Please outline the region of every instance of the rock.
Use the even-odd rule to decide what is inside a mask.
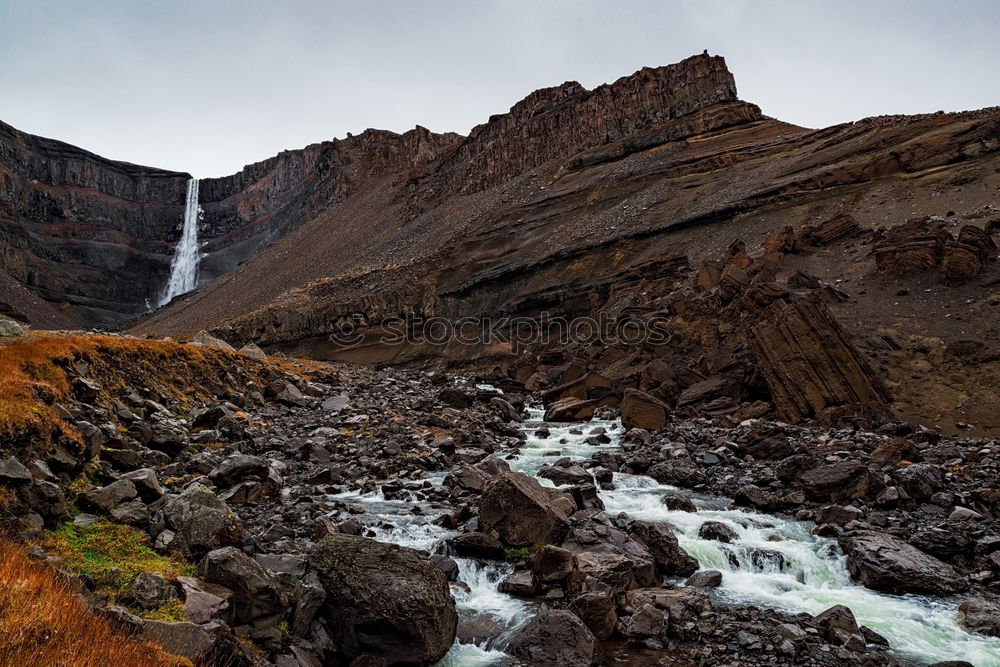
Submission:
[[[105,512],[123,502],[137,497],[138,492],[133,482],[127,478],[122,478],[104,487],[87,492],[81,498],[86,506]]]
[[[201,581],[193,577],[181,576],[175,579],[180,589],[185,608],[185,615],[188,620],[195,623],[207,623],[216,618],[228,624],[232,624],[234,620],[234,612],[232,604],[234,593],[226,587]]]
[[[208,478],[220,488],[228,488],[240,482],[250,480],[261,481],[267,479],[269,467],[268,462],[260,457],[239,453],[234,453],[226,458],[208,474]]]
[[[11,456],[0,461],[0,480],[6,483],[12,483],[30,481],[32,476],[28,468],[15,458]]]
[[[696,512],[696,508],[689,495],[678,491],[667,491],[662,497],[661,502],[671,510],[689,512]]]
[[[260,347],[253,343],[248,343],[239,349],[239,353],[245,356],[263,361],[267,359],[267,355]]]
[[[316,570],[327,596],[319,614],[328,624],[338,651],[347,661],[367,653],[383,657],[390,663],[430,664],[440,660],[448,651],[455,640],[458,617],[445,575],[424,553],[408,548],[353,536],[329,535],[321,540],[309,553],[309,562]]]
[[[498,590],[512,595],[527,596],[533,596],[537,591],[537,587],[532,571],[518,571],[507,576],[499,583]]]
[[[848,214],[840,214],[832,218],[816,225],[804,225],[799,229],[798,237],[802,244],[820,247],[830,245],[840,241],[860,234],[861,230],[860,226],[856,220]]]
[[[853,578],[869,588],[883,592],[896,594],[909,593],[923,593],[937,595],[947,595],[966,590],[968,586],[967,580],[949,565],[890,535],[872,531],[855,531],[840,537],[839,542],[847,557],[847,566]]]
[[[348,395],[338,395],[327,398],[320,404],[320,408],[324,410],[337,413],[340,412],[349,407],[350,404]]]
[[[691,586],[701,588],[710,588],[719,587],[722,582],[722,573],[716,570],[705,570],[697,572],[693,575],[685,582],[685,586]]]
[[[617,619],[614,605],[607,593],[599,592],[581,594],[574,598],[569,609],[578,616],[590,630],[598,641],[603,641],[609,638],[615,630]]]
[[[539,543],[559,543],[568,526],[567,504],[557,501],[558,496],[549,493],[534,479],[520,472],[509,472],[496,476],[484,490],[479,502],[479,519],[483,530],[496,532],[500,541],[509,546],[529,546]],[[558,494],[569,500],[570,507],[575,508],[575,503],[564,494]]]
[[[628,389],[624,392],[621,408],[622,412],[621,419],[623,427],[627,430],[635,428],[653,431],[662,428],[667,422],[670,412],[669,407],[662,401],[647,393],[634,389]]]
[[[220,348],[226,350],[236,352],[235,348],[223,340],[211,334],[204,330],[197,333],[191,340],[193,343]]]
[[[949,521],[981,521],[985,520],[985,517],[979,513],[964,507],[956,506],[952,512],[948,516]]]
[[[564,580],[573,571],[574,559],[571,551],[552,545],[544,545],[532,554],[531,565],[532,571],[540,582],[551,583]]]
[[[537,476],[543,478],[551,480],[558,486],[592,484],[594,480],[591,474],[581,466],[574,464],[566,467],[554,466],[545,466],[538,471]]]
[[[553,402],[547,406],[544,416],[545,422],[566,422],[587,421],[591,419],[600,401],[596,400],[586,400],[573,397],[567,397]]]
[[[175,596],[173,587],[159,572],[139,572],[128,585],[121,598],[124,603],[130,606],[148,610],[156,609]]]
[[[124,474],[123,477],[129,479],[134,485],[137,491],[138,495],[144,502],[149,503],[156,501],[164,495],[165,491],[161,485],[155,471],[149,468],[141,468]]]
[[[663,461],[654,465],[647,470],[646,474],[662,484],[668,484],[688,488],[692,488],[704,483],[707,479],[705,473],[693,462],[683,459],[668,461]]]
[[[835,605],[813,617],[814,624],[825,631],[825,635],[828,640],[832,640],[834,636],[834,631],[838,630],[850,635],[861,633],[852,611],[847,607],[843,605]]]
[[[689,576],[699,568],[698,561],[681,548],[676,537],[667,525],[656,523],[636,520],[630,523],[628,529],[631,536],[643,543],[653,557],[661,576]]]
[[[461,534],[450,540],[451,548],[455,555],[462,557],[489,560],[503,560],[505,556],[505,549],[503,543],[491,535],[477,532]]]
[[[982,634],[994,637],[1000,637],[1000,606],[981,598],[973,598],[963,602],[958,609],[958,624],[969,632]]]
[[[445,486],[452,487],[457,487],[463,490],[479,493],[483,491],[490,479],[486,473],[477,467],[462,463],[458,463],[447,476],[444,481]]]
[[[777,414],[781,420],[794,423],[808,417],[821,415],[831,408],[860,405],[875,406],[887,404],[892,398],[888,390],[866,360],[853,345],[841,326],[818,297],[796,297],[789,302],[779,300],[766,308],[749,328],[748,339],[758,366],[770,390]]]
[[[486,613],[469,618],[460,619],[457,631],[457,642],[464,644],[483,644],[493,639],[505,631],[504,621],[493,613]]]
[[[875,246],[876,265],[879,271],[890,276],[901,277],[934,269],[943,253],[943,238],[938,234],[927,230],[925,226],[911,223],[889,229],[883,238]]]
[[[599,656],[599,646],[597,640],[586,624],[576,615],[568,611],[543,609],[531,620],[515,632],[503,649],[507,653],[533,666],[559,666],[570,665],[584,667],[597,664]]]
[[[754,485],[749,484],[738,488],[733,495],[734,501],[738,506],[753,507],[764,512],[773,512],[781,508],[783,503],[777,496]]]
[[[655,637],[663,633],[667,625],[667,618],[662,611],[647,603],[639,607],[629,618],[625,625],[624,632],[625,636],[633,638]]]
[[[0,316],[0,338],[7,337],[16,337],[21,336],[26,332],[27,327],[10,318],[4,316]]]
[[[721,541],[719,542],[729,543],[737,538],[735,531],[725,524],[717,521],[706,521],[699,529],[699,537],[703,539]]]
[[[947,286],[960,286],[968,283],[981,273],[983,264],[979,249],[971,245],[953,241],[945,241],[938,278],[940,283]]]
[[[847,460],[817,467],[802,474],[800,480],[807,496],[816,500],[838,502],[864,497],[868,491],[870,480],[870,475],[866,465],[858,461]]]
[[[845,525],[855,520],[860,520],[865,514],[859,509],[850,505],[844,506],[831,505],[823,507],[816,513],[816,524],[826,524]]]
[[[276,625],[284,616],[287,604],[276,580],[264,568],[237,548],[229,546],[214,550],[208,553],[199,565],[199,574],[206,582],[224,587],[233,592],[233,607],[235,611],[235,623],[240,624],[250,624],[256,627],[268,627]]]
[[[154,526],[160,527],[153,533],[157,534],[164,529],[170,529],[173,538],[162,547],[177,550],[194,559],[200,559],[210,551],[232,545],[242,545],[244,538],[243,522],[210,490],[197,482],[189,486],[177,497],[168,498],[153,520]]]
[[[153,620],[141,620],[141,629],[138,636],[143,640],[162,646],[165,652],[185,658],[196,664],[201,664],[203,660],[213,653],[217,642],[218,636],[201,627],[190,622],[177,622]]]
[[[928,498],[943,487],[943,477],[940,469],[936,466],[928,464],[913,464],[901,468],[895,472],[898,486],[912,499],[921,500]]]
[[[642,544],[617,528],[589,521],[573,527],[563,542],[563,547],[575,555],[575,569],[568,584],[575,591],[609,591],[618,592],[639,586],[653,586],[658,580],[655,560]]]

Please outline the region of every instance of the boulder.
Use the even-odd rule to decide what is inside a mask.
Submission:
[[[658,582],[655,559],[643,545],[621,530],[595,522],[574,526],[561,546],[575,555],[576,568],[571,578],[571,587],[579,591],[620,591],[641,586],[651,586]]]
[[[521,472],[507,472],[497,476],[485,488],[479,502],[479,521],[483,530],[496,532],[498,538],[505,544],[511,546],[530,546],[540,543],[559,543],[568,526],[568,515],[576,506],[572,498],[558,492],[550,493],[536,480]],[[569,501],[559,501],[559,496]]]
[[[309,553],[309,563],[316,571],[327,595],[318,615],[326,621],[338,652],[346,662],[366,653],[385,658],[389,663],[430,664],[439,660],[448,652],[455,640],[458,617],[447,579],[441,570],[422,552],[400,546],[348,535],[329,535],[321,540]]]
[[[537,476],[543,478],[551,480],[558,486],[573,485],[592,484],[594,480],[591,474],[581,466],[577,464],[573,464],[565,467],[557,466],[545,466],[539,470]]]
[[[719,587],[722,582],[722,572],[715,570],[706,570],[697,572],[693,575],[685,582],[685,586],[701,588],[710,588]]]
[[[196,623],[208,623],[214,619],[218,619],[228,624],[233,624],[234,614],[232,603],[234,593],[226,587],[201,581],[193,577],[181,576],[175,580],[180,589],[187,620]]]
[[[612,635],[616,627],[617,617],[614,604],[608,594],[603,592],[583,593],[574,598],[569,609],[581,619],[599,641],[604,641]]]
[[[157,543],[161,548],[178,551],[194,559],[200,559],[210,551],[226,546],[242,545],[244,538],[244,529],[239,517],[230,510],[225,503],[203,484],[195,483],[189,486],[178,496],[169,498],[155,515],[151,527],[153,534],[166,534],[164,539],[157,538]]]
[[[249,624],[259,627],[267,627],[275,625],[281,620],[286,610],[287,604],[276,580],[257,562],[235,547],[224,547],[209,552],[202,561],[199,567],[199,574],[206,582],[224,587],[233,592],[233,605],[235,612],[235,622],[240,625]]]
[[[248,343],[239,349],[239,353],[248,357],[260,360],[267,360],[267,354],[257,345],[253,343]]]
[[[669,407],[662,401],[647,393],[634,389],[627,389],[624,393],[621,406],[621,421],[625,429],[638,428],[652,431],[662,428],[667,422],[670,412]]]
[[[659,636],[667,627],[667,616],[653,605],[646,603],[634,611],[625,624],[624,631],[625,636],[631,638],[642,638]]]
[[[567,397],[553,402],[547,406],[544,416],[545,422],[564,422],[587,421],[591,419],[600,402],[599,400],[586,400],[573,397]]]
[[[124,474],[123,477],[129,479],[134,485],[139,496],[144,502],[149,503],[156,501],[164,495],[165,491],[160,483],[156,472],[150,468],[141,468]]]
[[[191,342],[207,346],[215,347],[234,352],[236,351],[234,347],[225,341],[211,334],[204,330],[197,333],[191,340]]]
[[[12,319],[5,316],[0,316],[0,338],[7,337],[17,337],[23,335],[27,329],[27,327]]]
[[[703,523],[699,529],[698,536],[703,539],[728,543],[737,538],[735,531],[724,523],[710,520]]]
[[[81,499],[87,507],[106,512],[121,503],[137,497],[138,492],[134,484],[130,479],[122,478],[106,486],[85,493]]]
[[[550,583],[564,580],[573,571],[574,561],[573,554],[568,550],[552,545],[545,545],[535,551],[531,560],[532,571],[539,581],[545,583]]]
[[[531,620],[515,632],[503,649],[506,653],[528,664],[535,666],[557,666],[572,665],[576,667],[584,667],[597,664],[599,657],[599,643],[588,627],[576,614],[563,610],[544,609]]]
[[[0,481],[6,483],[31,481],[32,476],[27,467],[22,464],[19,460],[11,456],[0,461]]]
[[[867,466],[859,461],[845,460],[817,467],[803,473],[800,479],[806,495],[815,500],[822,501],[841,502],[864,497],[868,491],[870,480],[870,476]]]
[[[994,637],[1000,637],[1000,606],[981,598],[973,598],[963,602],[958,609],[958,624],[969,632],[982,634]]]
[[[893,594],[918,593],[937,595],[948,595],[968,589],[967,580],[949,565],[890,535],[873,531],[853,531],[840,537],[839,542],[847,557],[847,567],[854,579],[871,589]]]
[[[681,548],[676,537],[666,524],[635,520],[629,524],[628,529],[630,535],[644,544],[654,560],[661,576],[688,576],[694,573],[699,567],[698,561]]]

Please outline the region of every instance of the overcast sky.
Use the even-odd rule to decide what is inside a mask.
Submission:
[[[111,158],[189,172],[199,177],[225,175],[281,151],[375,127],[402,132],[419,123],[433,130],[462,132],[506,109],[535,89],[577,79],[589,89],[646,66],[664,65],[704,51],[725,56],[743,99],[759,104],[767,115],[814,128],[877,114],[958,110],[1000,105],[1000,3],[995,0],[882,0],[815,2],[808,0],[713,0],[644,2],[637,0],[423,1],[187,0],[0,0],[0,119],[31,133],[63,140]]]

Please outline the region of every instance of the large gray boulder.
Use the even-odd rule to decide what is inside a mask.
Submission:
[[[947,595],[968,589],[968,581],[949,565],[890,535],[873,531],[854,531],[841,537],[839,542],[847,557],[847,567],[854,579],[871,589],[894,594],[915,593]]]
[[[530,546],[541,543],[558,543],[568,527],[568,516],[575,510],[576,505],[572,498],[560,492],[542,487],[538,481],[521,472],[506,472],[497,476],[485,488],[479,502],[479,520],[483,531],[494,531],[502,542],[511,546]]]
[[[317,615],[326,620],[344,664],[363,654],[378,656],[390,663],[425,665],[438,661],[447,653],[455,640],[458,617],[446,576],[424,552],[356,536],[333,534],[322,539],[309,554],[309,563],[317,573],[327,596]]]
[[[224,587],[233,592],[233,605],[235,612],[235,622],[240,625],[249,624],[258,627],[267,627],[275,625],[281,620],[286,610],[287,603],[281,592],[278,582],[261,565],[238,549],[230,546],[211,551],[205,557],[199,567],[199,574],[206,582]]]
[[[570,665],[581,667],[597,664],[599,657],[599,644],[594,635],[585,623],[574,613],[563,610],[543,609],[530,621],[515,632],[503,650],[507,653],[529,665],[536,666],[559,666]]]
[[[244,531],[241,520],[210,489],[198,483],[188,486],[179,496],[166,498],[161,508],[157,511],[153,521],[154,533],[160,534],[156,544],[165,549],[178,551],[195,559],[201,558],[210,551],[226,546],[243,545]]]

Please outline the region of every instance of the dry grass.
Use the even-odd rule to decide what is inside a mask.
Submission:
[[[53,404],[70,398],[71,388],[67,370],[75,364],[86,364],[88,377],[99,384],[105,399],[118,398],[127,387],[136,388],[145,387],[187,405],[200,398],[209,398],[212,389],[225,389],[236,383],[226,375],[239,376],[242,383],[249,379],[259,380],[264,367],[262,363],[244,356],[215,348],[189,346],[161,340],[143,340],[111,336],[93,335],[70,336],[35,332],[25,338],[0,346],[0,441],[47,443],[60,435],[78,441],[80,437],[57,417]]]
[[[164,652],[161,647],[116,633],[107,622],[91,613],[81,598],[71,592],[49,567],[30,561],[21,547],[8,543],[0,543],[0,666],[25,665],[83,667],[126,665],[133,667],[190,667],[191,662]]]

